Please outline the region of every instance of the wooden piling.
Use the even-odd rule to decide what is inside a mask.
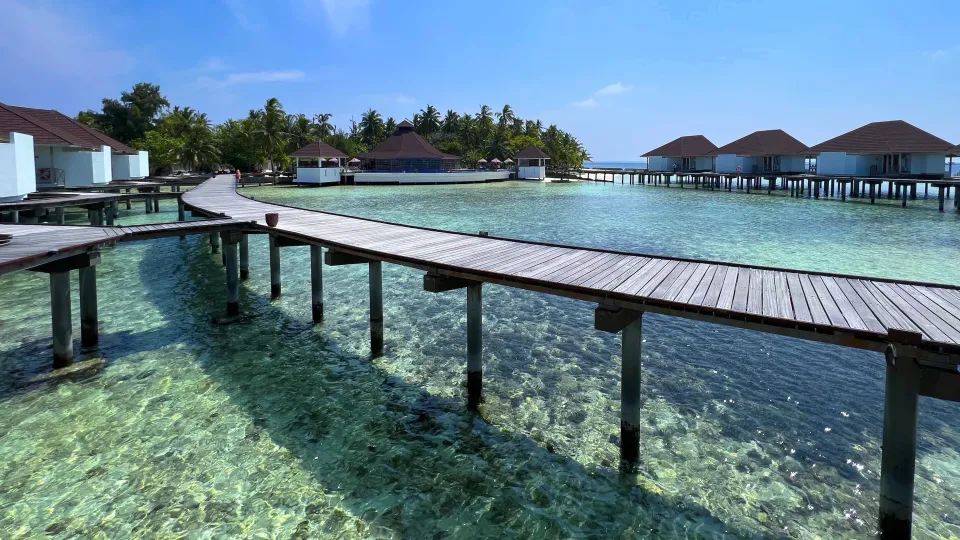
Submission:
[[[219,251],[220,238],[218,233],[212,231],[209,236],[211,247],[211,253],[214,254],[218,253]]]
[[[239,234],[231,231],[222,233],[223,245],[223,254],[225,259],[227,298],[227,317],[233,317],[239,315],[239,287],[238,264],[238,252]]]
[[[310,245],[311,255],[311,291],[312,319],[314,323],[322,323],[324,310],[323,299],[322,260],[322,248],[317,245]]]
[[[911,538],[917,438],[917,425],[920,382],[920,370],[915,360],[908,357],[898,358],[896,345],[890,344],[885,353],[887,363],[881,462],[879,526],[882,538]]]
[[[369,261],[369,271],[370,318],[371,354],[374,358],[383,355],[383,313],[382,290],[382,265],[380,261]]]
[[[79,287],[81,330],[81,344],[86,347],[96,345],[99,340],[99,331],[98,308],[97,289],[96,266],[92,264],[79,269]]]
[[[248,236],[245,232],[241,237],[239,244],[239,277],[241,281],[249,279],[249,245]]]
[[[54,367],[54,369],[69,366],[73,360],[72,325],[71,314],[70,271],[49,273],[50,287]]]
[[[466,287],[467,293],[467,372],[468,406],[471,410],[477,410],[481,400],[482,390],[482,283],[478,282]]]
[[[270,269],[271,291],[271,300],[278,299],[281,295],[280,251],[277,235],[271,234],[269,237],[269,251]]]
[[[639,459],[641,411],[640,407],[641,377],[642,317],[638,317],[623,329],[622,334],[621,431],[621,455],[624,461],[631,464],[636,463]]]

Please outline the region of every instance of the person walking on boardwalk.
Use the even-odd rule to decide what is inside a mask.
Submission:
[[[235,171],[236,179],[238,181],[240,181],[241,177],[241,173],[239,170],[239,168],[238,167]]]

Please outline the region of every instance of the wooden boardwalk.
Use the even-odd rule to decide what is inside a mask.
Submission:
[[[40,225],[20,225],[0,224],[0,237],[10,240],[0,245],[0,276],[19,270],[38,266],[75,255],[88,250],[124,241],[143,240],[155,238],[214,232],[233,229],[238,230],[247,228],[248,224],[231,219],[217,219],[123,227],[63,226]]]
[[[462,278],[534,290],[634,309],[658,312],[879,351],[889,342],[888,330],[907,330],[921,334],[923,347],[936,352],[960,353],[960,287],[797,271],[555,245],[425,229],[258,202],[236,194],[234,179],[220,176],[183,195],[187,207],[211,214],[264,224],[264,213],[277,212],[280,218],[274,234],[360,256]]]

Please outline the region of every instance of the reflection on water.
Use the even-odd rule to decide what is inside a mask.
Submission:
[[[5,537],[147,536],[280,537],[610,537],[721,538],[738,537],[861,538],[871,535],[876,520],[883,375],[881,355],[654,315],[645,319],[642,466],[633,477],[618,474],[619,338],[592,330],[591,304],[487,284],[484,294],[485,400],[479,419],[465,411],[465,300],[463,292],[423,293],[420,272],[384,265],[385,356],[369,360],[365,267],[324,267],[326,316],[323,326],[311,326],[308,248],[283,249],[283,299],[270,303],[266,239],[251,240],[251,278],[241,287],[241,304],[254,316],[239,325],[215,326],[209,319],[224,306],[223,268],[201,237],[126,244],[106,251],[100,269],[101,346],[79,356],[89,363],[69,377],[50,380],[49,308],[46,276],[24,273],[0,280],[0,449],[0,529]],[[511,184],[472,186],[245,190],[260,199],[429,226],[657,253],[955,283],[959,281],[956,217],[922,201],[912,209],[626,186]],[[955,404],[922,399],[917,477],[917,538],[960,536],[960,465]],[[165,201],[161,215],[125,215],[122,224],[175,219],[175,204]]]

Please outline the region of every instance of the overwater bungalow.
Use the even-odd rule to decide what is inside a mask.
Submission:
[[[389,172],[420,172],[424,173],[454,170],[460,168],[460,157],[439,151],[422,137],[414,131],[414,125],[405,119],[398,126],[394,134],[389,137],[370,152],[359,154],[362,169],[366,171]]]
[[[811,147],[806,151],[809,156],[816,157],[817,174],[853,176],[890,176],[920,178],[943,177],[945,161],[951,148],[957,148],[950,143],[901,120],[871,123]]]
[[[947,151],[947,156],[949,160],[948,174],[949,178],[954,176],[954,158],[960,156],[960,145],[958,145],[953,147]]]
[[[518,164],[517,171],[517,179],[538,179],[542,180],[546,178],[546,161],[550,159],[548,155],[534,145],[530,145],[517,153],[515,157]]]
[[[339,184],[344,163],[348,156],[335,148],[321,141],[314,141],[295,151],[291,155],[295,160],[296,182],[310,184]]]
[[[39,187],[88,187],[106,184],[113,180],[139,179],[149,175],[149,158],[147,152],[134,149],[57,111],[11,106],[0,103],[0,142],[0,197],[21,197]]]
[[[436,148],[414,131],[414,125],[405,119],[397,127],[396,132],[371,151],[357,156],[361,161],[361,171],[356,174],[354,182],[358,184],[429,184],[483,182],[509,179],[509,171],[496,170],[488,171],[460,170],[460,157],[442,152]]]
[[[704,155],[718,148],[703,135],[691,135],[680,137],[641,156],[647,159],[647,169],[653,171],[707,171],[711,169],[713,159]]]
[[[716,172],[729,173],[733,172],[752,173],[779,173],[788,174],[805,172],[804,162],[806,145],[782,130],[776,129],[757,131],[707,153],[712,162],[712,169]]]

